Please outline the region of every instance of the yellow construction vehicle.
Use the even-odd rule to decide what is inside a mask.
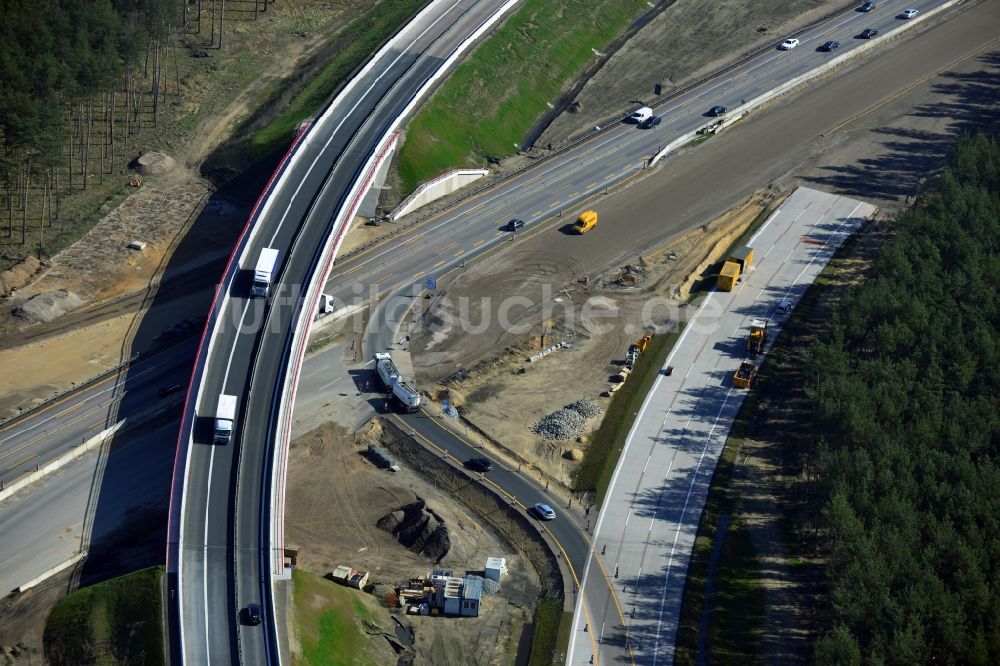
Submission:
[[[587,210],[581,214],[572,228],[573,231],[579,234],[583,234],[597,226],[598,218],[597,212],[592,210]]]
[[[747,362],[743,362],[735,372],[733,378],[733,383],[736,388],[749,388],[756,374],[757,368],[755,364]]]
[[[763,352],[767,339],[767,321],[759,319],[752,320],[746,346],[748,354],[755,355]]]
[[[747,246],[743,246],[733,251],[729,256],[724,264],[717,281],[717,287],[721,290],[730,291],[735,287],[742,273],[746,273],[750,266],[753,258],[753,249]]]
[[[651,335],[647,335],[634,343],[640,352],[645,352],[653,336]]]

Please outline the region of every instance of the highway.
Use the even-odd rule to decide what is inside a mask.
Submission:
[[[330,234],[344,232],[333,227],[336,214],[349,203],[348,194],[377,144],[452,50],[493,14],[498,3],[461,1],[439,4],[405,29],[404,47],[386,51],[383,60],[366,70],[342,96],[337,108],[339,120],[330,135],[311,131],[288,164],[280,182],[288,185],[269,194],[255,226],[260,231],[246,242],[245,255],[250,266],[263,247],[281,248],[278,278],[270,300],[249,300],[237,266],[229,267],[222,284],[234,286],[210,320],[210,334],[196,362],[195,400],[197,419],[186,416],[180,436],[189,440],[179,531],[179,615],[182,658],[185,663],[273,663],[280,658],[279,634],[270,619],[269,519],[271,458],[278,431],[285,374],[299,372],[290,362],[291,340],[303,301],[298,291],[321,266],[323,247]],[[229,446],[211,445],[211,424],[219,394],[239,396],[239,414]],[[265,607],[265,626],[245,626],[238,621],[239,609],[256,602]]]
[[[375,297],[400,293],[411,296],[420,292],[427,277],[434,277],[502,243],[513,241],[515,235],[502,229],[511,218],[524,219],[526,227],[516,235],[530,233],[536,225],[550,226],[553,216],[566,215],[556,222],[565,228],[591,197],[643,170],[644,162],[674,138],[713,121],[705,115],[713,105],[727,105],[733,114],[742,99],[749,100],[787,80],[811,70],[827,59],[855,48],[862,41],[853,37],[865,28],[875,26],[885,34],[906,22],[896,17],[903,8],[912,6],[924,11],[942,2],[907,3],[900,0],[882,4],[870,14],[850,10],[799,37],[802,43],[792,51],[768,51],[686,93],[676,96],[655,112],[663,118],[661,125],[645,130],[624,122],[588,141],[564,151],[474,197],[466,199],[431,220],[398,234],[393,240],[352,259],[336,262],[324,290],[342,307],[363,305]],[[604,243],[603,229],[623,224],[612,211],[603,210],[599,201],[589,204],[601,214],[597,230],[575,240],[583,248]],[[630,231],[630,247],[647,247],[664,238],[663,226]],[[834,54],[817,52],[816,48],[829,39],[838,39],[843,46]],[[401,296],[393,308],[382,308],[388,317],[398,318],[410,300]],[[369,338],[366,352],[384,347]],[[630,250],[622,246],[623,257]]]
[[[545,162],[532,172],[512,180],[511,184],[501,185],[502,190],[481,195],[474,200],[466,203],[462,213],[451,217],[441,216],[433,222],[408,232],[392,243],[392,250],[376,250],[338,265],[328,290],[336,290],[338,285],[353,284],[375,284],[382,291],[394,290],[398,287],[408,287],[415,279],[418,283],[423,274],[436,274],[496,243],[498,239],[504,239],[508,236],[499,232],[499,226],[510,217],[520,216],[529,221],[529,226],[543,215],[531,216],[532,212],[540,209],[521,198],[522,189],[538,193],[537,183],[525,183],[540,174],[549,185],[550,203],[556,201],[560,209],[573,203],[569,196],[583,197],[584,193],[575,196],[576,188],[556,192],[562,184],[552,186],[558,179],[558,174],[553,175],[557,157]],[[805,120],[815,125],[815,129],[806,131],[817,132],[827,128],[839,114],[848,114],[848,104],[842,112],[837,103],[803,108],[804,118],[796,118],[796,130]],[[20,428],[32,428],[39,420],[52,419],[71,406],[73,411],[61,414],[62,419],[88,410],[87,406],[75,406],[89,399],[76,394],[61,403],[59,409],[43,410],[16,424]],[[944,52],[946,47],[941,47],[928,54],[922,54],[918,44],[909,46],[910,62],[927,61],[928,67],[943,66],[956,58],[958,51],[950,55]],[[425,261],[414,261],[413,273],[390,271],[384,267],[421,245],[432,246]],[[865,88],[866,92],[872,89],[897,84],[901,89],[908,81],[912,70],[903,68],[904,56],[897,64],[899,75],[882,72],[880,77],[872,77]],[[632,227],[634,243],[637,247],[652,240],[660,240],[668,231],[660,225],[648,225],[644,228]],[[54,437],[36,440],[34,447],[53,444],[57,441],[68,447],[78,442],[77,433],[70,434],[71,429],[59,430],[53,422]],[[697,118],[696,108],[700,108],[701,100],[705,103],[729,103],[732,110],[730,97],[739,99],[739,95],[721,94],[722,89],[708,92],[698,103],[686,103],[686,108]],[[631,140],[640,135],[653,136],[666,130],[669,120],[665,120],[664,124],[653,130],[641,131],[634,128],[621,128],[613,131],[625,136],[623,140]],[[603,163],[606,175],[628,176],[630,172],[624,169],[624,161],[617,164],[622,168],[619,172],[610,163],[612,158]],[[723,177],[715,184],[723,193],[744,186],[735,180],[730,181]],[[787,59],[810,51],[810,42],[805,42],[794,51],[779,55]],[[727,165],[740,164],[741,154],[733,153],[727,157],[723,155],[720,159]],[[874,16],[877,25],[892,25],[892,20],[888,13]],[[600,238],[596,233],[574,240],[583,243],[600,243]],[[170,383],[173,379],[163,378],[156,380],[151,378],[148,390],[152,391],[160,384]],[[566,163],[576,159],[566,159],[559,168],[565,167],[570,176],[575,177],[574,165]],[[767,113],[778,116],[789,116],[786,110],[776,109]],[[313,365],[322,364],[322,353],[307,362]],[[23,437],[19,442],[31,440],[30,430],[18,436]],[[727,168],[720,164],[719,176],[728,176]],[[450,241],[432,245],[432,241],[439,241],[447,233]],[[35,489],[40,493],[46,493],[47,484],[41,484]],[[601,151],[613,150],[615,145],[601,144]],[[72,502],[77,495],[65,494],[65,502]],[[741,178],[755,180],[754,174],[740,174]],[[794,148],[775,146],[773,141],[774,150],[794,150]],[[22,582],[19,575],[11,575],[9,580]],[[452,240],[456,240],[455,244],[445,250],[441,249]],[[854,79],[863,78],[865,73],[851,74]],[[611,133],[600,135],[598,141],[604,141]],[[866,22],[871,15],[865,15],[858,24]],[[685,189],[692,189],[695,183],[687,183]],[[764,54],[764,58],[773,58],[776,54]],[[539,196],[538,200],[544,204],[545,196]],[[349,292],[340,291],[341,295],[352,296]],[[639,168],[635,165],[631,165],[632,173]],[[9,563],[0,554],[0,562]],[[815,53],[808,53],[808,57],[817,57]],[[471,206],[477,206],[476,210],[468,211]],[[451,224],[447,229],[442,226],[446,223]],[[459,226],[458,222],[465,222],[465,226]],[[679,174],[676,180],[684,181]],[[841,92],[840,100],[846,99]],[[658,146],[663,139],[657,138]],[[840,88],[849,88],[849,83]],[[33,450],[29,448],[17,453]],[[9,436],[6,430],[2,436]],[[602,210],[602,216],[606,216],[606,212]],[[38,460],[46,458],[42,454]],[[32,508],[32,516],[37,515]],[[724,152],[724,148],[720,146],[720,151]],[[589,181],[597,185],[602,183]],[[676,99],[671,104],[680,102]],[[572,153],[578,158],[580,154]],[[964,46],[959,50],[966,50]]]
[[[0,427],[0,484],[8,484],[42,464],[60,456],[115,423],[119,405],[126,395],[140,403],[153,407],[181,399],[183,392],[161,398],[158,390],[169,385],[184,382],[190,367],[193,345],[188,343],[175,346],[139,362],[129,368],[127,378],[125,370],[111,374],[45,406],[37,409],[24,417],[15,419]],[[142,414],[136,413],[133,418],[142,418]]]

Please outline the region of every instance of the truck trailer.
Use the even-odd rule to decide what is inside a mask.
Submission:
[[[254,272],[254,277],[251,289],[251,297],[262,297],[267,298],[269,295],[275,272],[277,266],[278,250],[273,248],[265,248],[261,250]]]
[[[404,381],[400,380],[392,385],[392,394],[403,410],[409,413],[413,413],[419,410],[421,403],[421,395],[416,389]]]
[[[400,374],[389,353],[382,352],[374,354],[374,358],[377,374],[383,386],[387,390],[391,390],[393,385],[400,380]]]
[[[214,438],[214,442],[218,444],[228,444],[231,440],[233,425],[236,416],[237,396],[223,394],[219,396],[215,419]]]

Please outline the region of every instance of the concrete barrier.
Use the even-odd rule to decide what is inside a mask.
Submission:
[[[124,425],[124,419],[87,440],[79,446],[40,467],[35,471],[21,477],[15,481],[6,485],[0,493],[0,502],[4,501],[22,489],[38,481],[72,461],[102,446],[106,440]]]
[[[40,575],[23,584],[16,588],[15,592],[22,593],[36,586],[51,577],[75,565],[86,557],[87,552],[80,552],[67,560],[51,568]]]
[[[392,212],[389,217],[394,221],[418,208],[442,197],[447,196],[490,173],[488,169],[456,169],[448,172],[421,185]]]

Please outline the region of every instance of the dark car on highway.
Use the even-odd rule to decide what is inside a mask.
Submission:
[[[866,2],[859,7],[860,12],[869,12],[873,11],[876,7],[876,2],[868,1],[870,2]]]
[[[832,52],[840,47],[840,42],[835,40],[831,40],[824,43],[820,48],[821,51],[828,52]]]
[[[874,28],[868,28],[863,31],[859,36],[863,39],[869,39],[873,38],[879,34],[878,29]]]
[[[165,397],[179,391],[183,390],[183,386],[180,384],[172,384],[161,387],[158,392],[160,397]]]
[[[639,128],[644,129],[649,129],[658,125],[662,122],[662,118],[659,116],[651,116],[650,118],[643,122],[639,124]]]
[[[261,624],[263,618],[261,606],[255,603],[250,603],[244,610],[243,615],[243,619],[246,624],[255,626]]]
[[[466,467],[471,470],[481,472],[487,472],[492,471],[493,467],[492,462],[486,458],[472,458],[465,462]]]
[[[511,219],[506,226],[506,230],[512,232],[522,228],[525,226],[525,222],[520,219]]]
[[[724,106],[718,105],[711,108],[708,113],[709,116],[718,117],[722,116],[726,114],[728,109]]]

